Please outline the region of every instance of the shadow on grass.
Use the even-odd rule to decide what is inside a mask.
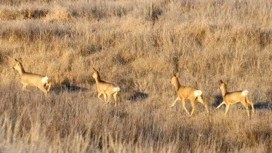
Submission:
[[[71,85],[69,81],[70,80],[65,80],[59,84],[52,87],[50,91],[51,91],[57,94],[65,92],[80,92],[89,90],[87,88],[83,88],[75,85]]]
[[[212,107],[215,108],[220,104],[221,104],[221,103],[223,100],[221,95],[216,95],[215,98],[214,103],[213,101]]]
[[[272,110],[272,103],[270,102],[258,102],[254,104],[254,108],[257,109],[265,109]]]
[[[133,94],[134,95],[132,95],[127,98],[128,101],[132,103],[137,101],[146,99],[148,96],[148,94],[147,93],[135,91]]]

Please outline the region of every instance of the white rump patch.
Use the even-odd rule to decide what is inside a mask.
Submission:
[[[248,90],[243,90],[241,94],[243,95],[241,96],[247,96],[248,94]]]
[[[120,88],[118,87],[116,87],[112,89],[114,90],[112,91],[116,92],[120,91]]]
[[[44,77],[43,77],[41,81],[43,82],[41,83],[48,83],[49,78],[46,76]]]
[[[202,91],[200,90],[195,90],[194,92],[194,96],[197,97],[201,95],[202,95]]]

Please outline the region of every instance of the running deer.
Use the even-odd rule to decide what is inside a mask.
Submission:
[[[92,77],[95,79],[97,91],[98,93],[98,98],[103,101],[107,103],[110,103],[111,97],[113,96],[115,102],[115,106],[117,106],[118,102],[117,99],[117,95],[120,90],[120,88],[111,83],[107,83],[107,82],[101,80],[100,77],[99,73],[94,67],[93,69],[94,73],[93,73]],[[104,98],[104,101],[101,97],[102,94]]]
[[[51,86],[51,82],[49,82],[49,80],[48,76],[43,76],[36,74],[30,73],[25,71],[23,67],[21,62],[19,60],[15,59],[16,63],[13,67],[13,69],[18,71],[20,76],[20,80],[23,85],[23,90],[29,91],[29,90],[25,88],[28,86],[34,86],[38,87],[41,91],[43,91],[46,96],[49,91],[50,91]]]
[[[191,87],[181,86],[178,79],[178,72],[177,74],[173,76],[171,80],[171,84],[175,87],[177,93],[177,97],[171,106],[172,108],[175,105],[178,100],[181,100],[182,104],[183,107],[187,114],[192,115],[194,112],[196,108],[195,100],[197,100],[202,104],[203,104],[207,112],[209,113],[208,107],[206,103],[203,99],[202,95],[202,91],[197,89],[193,87]],[[189,113],[185,105],[185,100],[187,100],[187,98],[190,102],[192,107],[192,109],[191,113]]]
[[[244,107],[245,107],[247,111],[248,117],[250,117],[250,113],[248,108],[248,104],[250,104],[252,108],[252,113],[254,113],[254,105],[252,101],[248,98],[248,90],[239,91],[229,92],[227,90],[227,84],[221,80],[220,81],[220,89],[222,94],[223,100],[223,101],[218,107],[217,105],[217,109],[221,107],[224,103],[226,106],[225,111],[225,115],[226,115],[229,109],[230,105],[237,104],[235,103],[241,102]]]

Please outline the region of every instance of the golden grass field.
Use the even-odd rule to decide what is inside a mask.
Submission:
[[[142,153],[170,153],[191,152],[195,153],[214,152],[268,153],[272,151],[272,11],[272,2],[264,0],[166,0],[0,0],[0,148],[0,152],[44,153],[55,152],[102,152],[125,153],[131,152]],[[203,95],[208,104],[210,113],[206,113],[202,105],[198,104],[198,109],[193,116],[188,116],[180,105],[170,108],[176,97],[175,89],[169,82],[175,72],[180,72],[179,80],[182,85],[195,87],[203,91]],[[249,119],[244,107],[240,104],[232,105],[226,117],[224,113],[225,107],[215,109],[222,99],[219,87],[221,79],[228,83],[228,90],[233,91],[247,89],[256,109],[256,113]],[[22,91],[18,73],[12,69],[16,58],[21,58],[26,71],[49,76],[54,84],[47,98],[38,88],[29,87],[30,91]],[[119,107],[114,107],[113,103],[104,106],[98,99],[94,81],[92,77],[93,67],[99,69],[102,79],[115,84],[121,88]],[[186,108],[191,108],[188,102]]]

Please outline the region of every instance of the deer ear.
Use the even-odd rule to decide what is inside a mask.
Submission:
[[[21,58],[17,59],[15,58],[16,63],[17,62],[20,62],[21,64],[22,60]]]
[[[94,68],[92,69],[96,72],[99,72]]]
[[[224,83],[221,79],[220,82],[220,83]]]

